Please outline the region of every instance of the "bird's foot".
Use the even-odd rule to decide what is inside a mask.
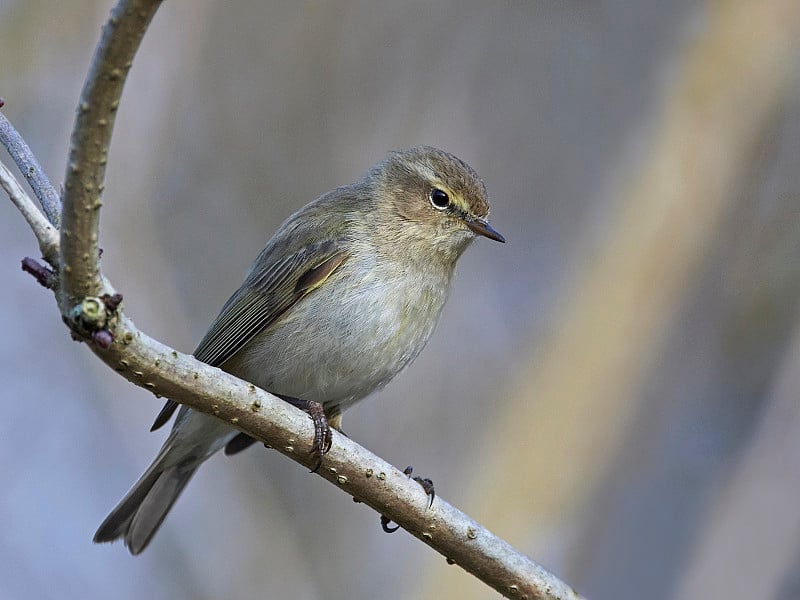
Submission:
[[[435,498],[435,490],[433,482],[430,478],[423,478],[419,476],[414,476],[413,480],[417,482],[424,490],[429,500],[428,508],[431,508]],[[409,466],[402,472],[409,477],[411,477],[413,473],[413,467]]]
[[[428,504],[428,508],[431,508],[435,497],[435,491],[433,481],[429,478],[424,478],[414,475],[413,480],[417,482],[424,490],[429,501]],[[383,531],[387,533],[392,533],[396,531],[400,528],[399,525],[392,527],[391,524],[392,520],[385,516],[381,516],[380,520]],[[413,473],[413,466],[409,466],[402,472],[406,475],[411,478]]]
[[[310,452],[315,461],[314,466],[311,472],[314,473],[320,468],[323,456],[329,451],[332,445],[332,436],[331,429],[326,418],[322,404],[317,402],[279,395],[283,400],[307,413],[311,418],[315,428],[314,439]]]

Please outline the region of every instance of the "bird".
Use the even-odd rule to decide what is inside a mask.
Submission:
[[[227,301],[193,353],[198,360],[220,368],[306,410],[315,421],[314,454],[319,463],[330,446],[330,427],[341,431],[342,413],[361,399],[382,388],[416,358],[431,337],[450,290],[457,260],[477,236],[505,243],[505,239],[488,223],[489,203],[484,182],[466,162],[447,152],[428,146],[391,152],[356,182],[329,191],[290,216],[276,231],[253,263],[242,285]],[[146,548],[198,467],[215,452],[237,453],[256,441],[215,417],[184,406],[179,411],[169,435],[150,466],[97,529],[94,543],[122,540],[134,556]],[[153,424],[152,431],[166,424],[179,405],[169,399]]]

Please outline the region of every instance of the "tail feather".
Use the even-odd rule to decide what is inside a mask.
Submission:
[[[164,467],[163,461],[156,460],[102,523],[95,534],[94,543],[110,542],[123,537],[126,546],[132,554],[137,555],[145,549],[157,531],[169,511],[201,463],[193,461],[182,464]]]
[[[96,543],[113,541],[122,538],[130,551],[134,555],[143,551],[157,531],[171,508],[195,472],[202,463],[238,435],[237,431],[229,428],[225,423],[211,416],[196,412],[184,407],[179,413],[172,430],[154,461],[99,527],[94,537]]]

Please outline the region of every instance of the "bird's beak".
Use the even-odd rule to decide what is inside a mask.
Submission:
[[[505,243],[505,239],[501,234],[491,227],[485,219],[476,218],[472,220],[465,221],[467,227],[477,234],[502,243]]]

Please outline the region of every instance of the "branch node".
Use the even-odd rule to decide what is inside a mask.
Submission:
[[[29,257],[24,257],[21,262],[21,267],[23,271],[33,276],[39,284],[48,289],[55,289],[57,278],[55,272],[46,266],[41,264],[36,260]]]
[[[98,347],[102,349],[108,349],[115,340],[112,330],[118,315],[118,311],[123,299],[122,294],[114,294],[104,294],[99,297],[86,297],[69,311],[68,317],[64,319],[71,331],[74,339],[81,341],[91,341]]]
[[[113,344],[114,338],[113,334],[107,329],[103,329],[92,333],[92,340],[96,346],[106,351]]]
[[[105,304],[100,298],[94,297],[86,297],[78,304],[73,307],[70,312],[70,319],[89,335],[93,332],[105,327],[107,322],[107,312],[105,308]]]
[[[106,309],[111,313],[116,313],[117,310],[123,299],[122,294],[117,293],[113,294],[105,294],[100,297],[104,304]]]

